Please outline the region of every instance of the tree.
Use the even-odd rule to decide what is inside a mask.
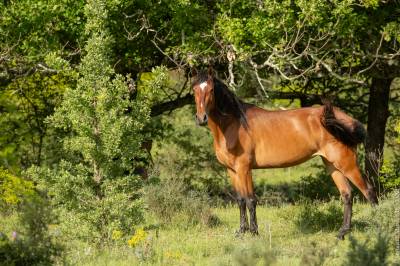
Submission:
[[[134,158],[142,155],[141,144],[147,138],[143,131],[150,118],[150,108],[147,95],[140,92],[133,101],[130,96],[133,92],[129,84],[130,78],[115,73],[111,65],[111,48],[114,41],[109,33],[109,6],[114,4],[101,0],[90,0],[85,7],[85,13],[87,20],[85,28],[86,33],[89,37],[85,49],[86,53],[79,67],[80,76],[76,88],[70,88],[65,92],[62,104],[48,120],[51,125],[69,132],[63,139],[64,150],[66,159],[61,161],[55,169],[31,169],[30,175],[44,187],[48,187],[49,195],[53,196],[55,206],[60,206],[75,214],[92,225],[99,240],[106,238],[111,229],[129,231],[135,223],[141,220],[141,210],[138,191],[141,183],[139,178],[134,174],[135,164]]]
[[[16,173],[26,169],[32,164],[41,165],[50,165],[56,162],[61,156],[58,152],[60,148],[57,139],[62,132],[56,132],[45,123],[45,118],[54,112],[54,108],[60,104],[62,96],[66,87],[76,86],[76,74],[74,67],[78,60],[80,53],[79,44],[83,38],[83,1],[40,1],[25,0],[21,1],[0,1],[0,105],[1,117],[0,122],[3,132],[0,142],[0,152],[1,164]]]
[[[400,33],[399,7],[397,1],[319,1],[283,1],[278,5],[269,3],[269,1],[250,1],[222,2],[216,24],[224,49],[220,49],[235,54],[229,58],[237,58],[235,62],[226,62],[226,64],[247,65],[253,70],[254,76],[262,90],[268,95],[265,79],[272,75],[278,75],[281,80],[290,82],[295,91],[302,91],[306,94],[311,93],[336,95],[343,99],[341,95],[360,95],[359,102],[368,100],[364,96],[369,94],[368,115],[368,133],[366,145],[366,173],[376,179],[379,172],[375,165],[380,165],[383,152],[385,129],[388,112],[389,93],[391,81],[399,75],[400,53]],[[333,79],[333,83],[321,87],[324,81]],[[344,101],[344,106],[354,103],[354,99]]]

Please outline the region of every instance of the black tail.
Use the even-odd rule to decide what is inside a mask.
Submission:
[[[328,101],[324,101],[324,107],[323,114],[321,118],[321,123],[327,130],[330,133],[336,138],[344,144],[348,146],[353,147],[363,142],[366,136],[366,132],[364,126],[357,120],[353,119],[352,125],[348,125],[343,121],[336,118],[334,112],[332,104]]]

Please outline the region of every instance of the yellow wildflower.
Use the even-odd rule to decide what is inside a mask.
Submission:
[[[135,233],[127,242],[129,246],[133,248],[135,247],[142,241],[146,238],[147,234],[144,230],[143,228],[139,228]]]

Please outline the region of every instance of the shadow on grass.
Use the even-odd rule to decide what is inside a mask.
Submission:
[[[305,200],[310,201],[319,201],[326,202],[330,201],[332,197],[339,198],[340,194],[330,175],[326,173],[325,169],[321,169],[319,172],[309,175],[301,177],[299,181],[288,183],[275,184],[273,185],[266,183],[266,181],[259,183],[255,186],[255,190],[259,203],[274,206],[279,206],[286,203],[292,204],[301,202]],[[353,196],[362,200],[364,198],[360,192],[355,188],[353,191]]]
[[[339,196],[338,191],[330,176],[325,173],[325,169],[315,174],[301,177],[299,181],[277,184],[273,185],[265,183],[259,183],[256,187],[256,193],[259,199],[259,202],[269,205],[275,206],[287,203],[293,203],[301,201],[305,199],[310,200],[328,201],[335,196]]]
[[[299,213],[295,217],[294,221],[296,226],[304,233],[313,233],[321,231],[328,232],[334,232],[339,230],[342,224],[343,218],[343,204],[339,201],[333,200],[327,203],[317,202],[312,202],[306,201],[302,204]],[[362,231],[366,230],[368,223],[362,220],[352,220],[352,228],[357,228],[357,230]]]
[[[340,229],[342,222],[343,213],[341,209],[336,202],[332,201],[326,204],[311,202],[306,201],[301,205],[301,209],[294,219],[295,225],[299,228],[301,232],[306,233],[314,233],[320,231],[336,231]]]

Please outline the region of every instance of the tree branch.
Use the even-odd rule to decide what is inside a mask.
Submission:
[[[157,104],[151,107],[151,115],[152,117],[160,115],[166,112],[175,110],[189,104],[193,104],[194,103],[193,99],[193,95],[189,93],[188,92],[185,96],[177,98],[177,99],[170,101]]]

